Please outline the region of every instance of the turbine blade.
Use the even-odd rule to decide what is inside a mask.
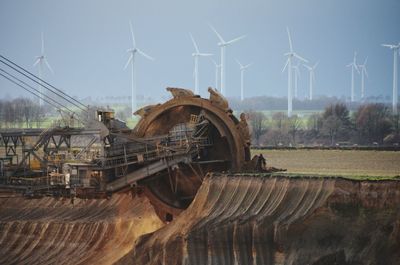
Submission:
[[[365,60],[363,65],[365,66],[367,64],[368,56],[367,56]]]
[[[41,55],[44,55],[45,50],[44,45],[44,34],[45,33],[41,32]]]
[[[41,59],[39,58],[37,58],[37,59],[33,65],[34,66],[35,66],[39,63]]]
[[[143,56],[152,61],[156,60],[152,57],[143,52],[142,50],[138,49],[137,48],[137,52],[141,54]]]
[[[217,31],[210,23],[209,26],[214,32],[217,36],[221,43],[225,43],[224,39],[222,37]]]
[[[319,61],[317,61],[313,67],[311,68],[316,69],[317,65],[318,67]]]
[[[294,56],[300,60],[305,62],[308,63],[308,61],[302,57],[295,53],[293,53]]]
[[[129,23],[131,35],[133,47],[134,48],[136,47],[136,43],[134,34],[133,30],[133,26],[132,25],[131,20],[129,20]]]
[[[47,59],[44,59],[44,61],[47,67],[50,71],[53,75],[54,73],[54,72],[52,68],[48,62]]]
[[[199,53],[196,55],[205,57],[209,56],[213,56],[213,54],[207,53]]]
[[[352,64],[352,65],[356,71],[360,74],[360,72],[357,65],[356,64]]]
[[[306,69],[311,70],[313,69],[309,66],[304,64],[302,64]]]
[[[291,38],[290,32],[288,27],[286,27],[289,41],[290,51],[291,52],[293,52],[293,50]]]
[[[381,46],[386,47],[393,49],[394,47],[394,45],[386,44],[381,44]]]
[[[364,65],[363,69],[364,73],[365,73],[367,78],[369,78],[366,67]]]
[[[288,59],[285,64],[284,68],[282,69],[282,73],[283,73],[288,65],[289,61],[289,59]]]
[[[252,63],[250,63],[246,65],[245,64],[244,68],[248,68],[252,65],[254,64]]]
[[[246,37],[246,35],[243,35],[239,37],[234,39],[227,42],[225,43],[228,45],[232,44]]]
[[[235,59],[235,60],[240,67],[241,68],[243,68],[243,65],[240,63],[238,59]]]
[[[127,62],[124,67],[124,70],[126,70],[126,69],[131,61],[132,61],[133,55],[131,54]]]
[[[199,49],[191,33],[189,33],[190,37],[195,48],[196,53],[200,53]]]

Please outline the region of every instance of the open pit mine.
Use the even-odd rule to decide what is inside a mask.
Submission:
[[[121,121],[115,118],[112,109],[86,109],[80,114],[70,114],[46,129],[1,129],[0,188],[0,264],[244,264],[355,264],[400,264],[400,182],[395,180],[387,181],[357,181],[331,177],[296,177],[272,172],[275,168],[267,168],[262,157],[250,158],[250,136],[245,114],[237,120],[223,95],[210,88],[210,99],[204,99],[185,89],[169,88],[173,99],[161,104],[144,107],[136,112],[141,118],[134,129],[130,129]]]

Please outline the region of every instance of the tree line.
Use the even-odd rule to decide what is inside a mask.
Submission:
[[[348,105],[340,102],[335,102],[327,105],[322,113],[314,113],[305,118],[295,115],[288,117],[285,112],[274,112],[270,117],[260,111],[246,111],[251,129],[253,145],[262,146],[296,146],[303,145],[307,146],[324,145],[329,146],[338,145],[391,145],[400,143],[400,120],[399,115],[393,115],[387,105],[380,103],[367,103],[359,105],[354,111],[350,111]],[[17,98],[10,100],[0,100],[0,128],[23,128],[44,127],[43,122],[50,117],[58,115],[56,111],[48,105],[40,106],[37,102],[27,98]],[[130,117],[130,107],[125,107],[116,112],[117,117],[124,120]]]
[[[35,102],[30,99],[26,98],[18,98],[11,100],[0,100],[0,128],[20,128],[25,127],[27,128],[40,127],[45,119],[46,113],[49,113],[50,109],[48,106],[41,107]]]
[[[399,115],[393,115],[387,105],[380,103],[369,103],[360,105],[354,112],[350,112],[348,106],[343,103],[335,103],[327,105],[322,113],[315,113],[305,118],[300,117],[296,114],[289,117],[283,112],[275,112],[269,117],[262,112],[256,111],[251,111],[247,112],[252,135],[253,145],[262,146],[316,146],[355,145],[398,145],[400,141],[400,122]]]

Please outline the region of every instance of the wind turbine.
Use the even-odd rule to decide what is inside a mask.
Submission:
[[[125,63],[124,71],[128,66],[130,63],[132,67],[131,78],[132,92],[131,90],[132,96],[132,100],[131,105],[132,111],[131,109],[132,115],[132,117],[137,108],[136,90],[136,86],[135,67],[135,57],[136,53],[137,53],[148,59],[153,61],[155,59],[148,55],[138,48],[137,48],[132,25],[130,20],[129,22],[132,40],[132,48],[128,49],[127,48],[127,53],[131,54],[130,55],[128,60],[126,64]]]
[[[368,79],[368,74],[366,69],[366,65],[368,58],[369,57],[367,57],[364,62],[364,64],[360,65],[362,64],[358,65],[358,66],[360,70],[361,74],[361,99],[364,100],[365,98],[365,89],[364,76],[365,74]]]
[[[45,54],[44,37],[44,35],[42,31],[41,33],[41,55],[36,57],[36,60],[33,66],[38,66],[38,70],[39,74],[38,75],[41,80],[42,78],[43,68],[43,64],[47,65],[46,66],[50,71],[50,72],[54,74],[54,72],[49,63]],[[41,107],[43,104],[43,91],[42,82],[43,81],[39,80],[39,89],[40,93],[39,104]]]
[[[199,94],[199,87],[198,70],[198,61],[199,57],[203,57],[212,56],[212,54],[206,53],[200,53],[198,46],[193,37],[191,33],[189,33],[195,49],[195,51],[192,55],[194,59],[194,73],[195,89],[195,93],[196,95]]]
[[[219,83],[219,78],[221,66],[221,64],[217,64],[215,60],[212,60],[213,64],[214,62],[215,68],[215,89],[220,90],[218,89],[219,85],[218,85]]]
[[[315,65],[311,67],[307,65],[303,64],[303,66],[309,70],[309,100],[312,100],[313,98],[313,82],[315,82],[315,74],[314,70],[315,70],[319,62],[318,62],[314,64]]]
[[[300,63],[298,61],[298,64],[292,67],[294,70],[294,97],[297,98],[298,96],[298,78],[300,77],[300,73],[299,68]]]
[[[226,47],[246,37],[245,36],[245,35],[238,37],[229,41],[225,41],[222,37],[211,24],[210,27],[214,32],[217,36],[220,41],[218,44],[218,45],[221,49],[221,82],[220,91],[223,96],[226,96],[225,86],[226,80],[226,71],[225,67],[226,61],[225,62],[226,52]]]
[[[236,59],[236,61],[240,67],[241,77],[241,101],[245,100],[244,99],[244,71],[252,65],[252,63],[248,64],[244,66]]]
[[[392,102],[393,114],[397,115],[398,96],[397,79],[398,81],[398,58],[397,58],[400,54],[399,47],[400,49],[400,42],[396,45],[382,44],[382,46],[390,48],[393,52],[394,61],[393,66],[393,97]]]
[[[287,32],[289,41],[290,51],[284,54],[284,55],[288,57],[288,58],[282,71],[283,73],[287,67],[288,71],[288,117],[291,117],[292,111],[292,63],[293,57],[294,57],[302,61],[307,63],[308,61],[300,56],[296,53],[295,53],[293,49],[292,44],[290,33],[288,27],[287,28]]]
[[[347,65],[347,67],[351,67],[351,102],[354,102],[355,100],[354,82],[354,70],[355,70],[359,73],[360,73],[357,66],[356,61],[357,52],[354,52],[354,54],[353,61]]]

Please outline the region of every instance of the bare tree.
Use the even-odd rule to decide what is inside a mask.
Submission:
[[[289,131],[288,131],[291,136],[292,136],[292,140],[295,145],[296,145],[296,137],[297,133],[301,127],[302,126],[302,122],[300,118],[296,115],[292,115],[288,120],[288,127]]]
[[[259,142],[260,138],[266,131],[266,126],[267,118],[264,113],[260,112],[249,112],[248,114],[250,122],[250,125],[252,129],[252,133],[253,137],[254,138],[257,145],[261,144]]]
[[[317,134],[319,134],[322,128],[322,126],[323,122],[321,114],[317,113],[314,113],[310,115],[307,121],[307,129],[316,133]]]
[[[331,145],[334,145],[336,141],[336,138],[339,132],[342,128],[342,123],[338,117],[334,115],[330,115],[332,116],[329,116],[324,120],[323,125],[322,132],[327,135],[329,136]]]

